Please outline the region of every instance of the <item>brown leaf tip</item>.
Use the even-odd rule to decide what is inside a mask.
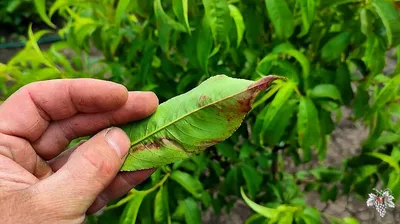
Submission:
[[[257,90],[263,90],[269,87],[273,81],[280,79],[287,80],[287,79],[288,78],[279,76],[273,75],[268,75],[270,76],[266,76],[259,80],[249,86],[248,85],[248,89],[256,88],[255,89]]]

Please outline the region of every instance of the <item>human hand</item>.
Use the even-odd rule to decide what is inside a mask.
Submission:
[[[55,80],[32,83],[20,89],[0,105],[0,219],[2,223],[84,223],[86,213],[95,213],[106,205],[108,201],[122,196],[134,186],[140,183],[150,175],[154,170],[146,170],[134,172],[118,172],[125,158],[130,146],[129,138],[121,129],[109,127],[145,118],[155,111],[158,105],[158,98],[152,92],[128,92],[124,86],[110,82],[90,79],[73,79],[69,80]],[[82,136],[94,135],[92,138],[67,151],[63,152],[72,139]]]

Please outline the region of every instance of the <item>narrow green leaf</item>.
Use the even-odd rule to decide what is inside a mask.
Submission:
[[[216,42],[220,42],[225,41],[225,40],[228,36],[229,31],[231,24],[230,12],[228,4],[226,0],[202,0],[205,9],[205,13],[206,17],[209,22],[213,36],[213,37]]]
[[[237,167],[234,167],[230,168],[227,174],[225,179],[224,186],[222,189],[222,190],[225,195],[234,194],[238,193],[237,188],[238,190],[239,185],[238,178],[238,169]]]
[[[371,153],[366,153],[366,155],[381,159],[383,161],[387,163],[393,168],[396,170],[397,174],[400,174],[400,167],[398,163],[398,161],[394,160],[391,156],[384,154],[376,152],[369,152]]]
[[[385,65],[385,53],[386,55],[385,45],[383,37],[374,35],[369,35],[366,44],[366,48],[364,57],[362,59],[372,74],[376,74],[381,72],[383,69]]]
[[[335,83],[336,86],[339,90],[344,104],[349,105],[351,101],[354,97],[354,93],[352,89],[351,82],[351,76],[347,64],[343,63],[337,68],[336,72]]]
[[[257,196],[256,195],[260,189],[262,181],[262,175],[252,166],[245,164],[244,163],[241,167],[242,174],[245,180],[247,188],[252,198],[254,198]]]
[[[278,142],[280,138],[283,134],[285,129],[289,122],[289,119],[292,115],[294,111],[295,107],[293,102],[289,102],[290,98],[294,92],[294,87],[292,83],[288,83],[281,88],[271,103],[266,111],[266,114],[261,115],[262,117],[257,116],[257,119],[261,119],[264,121],[261,129],[259,133],[261,142],[260,141],[261,145],[268,144],[268,146],[274,146]]]
[[[197,58],[201,68],[206,71],[207,74],[208,72],[208,64],[213,44],[213,41],[211,33],[211,29],[208,20],[204,17],[202,20],[200,29],[197,33],[197,40],[196,44],[197,54]]]
[[[319,138],[319,131],[320,133],[319,127],[318,112],[311,99],[305,97],[301,97],[300,100],[299,109],[298,113],[297,118],[298,139],[300,147],[307,152],[309,151],[311,146],[316,144]]]
[[[357,118],[363,117],[369,110],[369,103],[368,105],[369,99],[369,95],[366,89],[361,84],[357,89],[357,93],[354,102],[354,113]]]
[[[273,81],[281,77],[273,76],[267,76],[258,81],[253,81],[231,78],[224,75],[218,75],[208,79],[192,90],[187,93],[175,97],[161,104],[153,115],[143,120],[122,126],[123,130],[127,133],[132,142],[130,151],[121,169],[124,171],[129,171],[145,169],[157,167],[188,158],[203,151],[209,147],[223,141],[232,135],[241,124],[246,114],[251,110],[251,106],[256,96],[263,90],[269,87]]]
[[[120,221],[121,224],[135,224],[139,209],[141,205],[143,200],[147,194],[144,192],[139,191],[135,191],[134,194],[134,195],[125,208],[121,216]]]
[[[173,0],[173,10],[178,19],[179,22],[185,24],[186,29],[189,34],[191,34],[191,29],[189,24],[188,15],[188,0]]]
[[[385,132],[378,138],[374,141],[366,145],[362,145],[368,150],[372,150],[381,147],[381,146],[395,144],[400,143],[400,134],[398,134],[390,132]]]
[[[339,91],[335,85],[329,84],[319,84],[313,88],[310,94],[311,97],[317,99],[323,98],[330,99],[332,100],[341,102],[342,100],[341,95]]]
[[[281,44],[275,47],[273,50],[274,53],[279,53],[291,56],[295,58],[300,64],[302,68],[303,77],[303,81],[306,83],[308,80],[308,79],[310,72],[310,63],[308,59],[304,54],[297,50],[292,47],[291,45],[284,43],[285,44]]]
[[[236,26],[237,36],[237,47],[239,47],[243,37],[245,29],[245,25],[243,19],[243,17],[239,9],[235,6],[231,4],[229,5],[230,15],[234,21]]]
[[[359,224],[359,221],[356,219],[352,217],[346,217],[342,220],[347,224]]]
[[[363,0],[323,0],[322,2],[321,0],[320,7],[323,8],[337,6],[344,4],[353,3],[361,2]]]
[[[283,39],[287,39],[293,34],[294,30],[294,22],[292,12],[291,12],[287,3],[286,0],[278,0],[280,1],[272,0],[265,0],[269,18],[273,25],[276,33],[279,38]]]
[[[370,110],[369,111],[368,115],[371,116],[378,110],[384,107],[395,95],[396,91],[399,87],[400,83],[400,75],[396,75],[381,89],[372,106]]]
[[[166,223],[170,224],[171,220],[169,210],[168,195],[167,186],[162,185],[157,193],[155,197],[154,204],[154,219],[156,223]]]
[[[350,38],[351,36],[349,32],[343,32],[330,39],[322,48],[321,51],[321,56],[323,60],[328,61],[332,61],[340,58],[341,55],[345,50],[348,46],[350,43]]]
[[[200,198],[201,195],[204,190],[202,185],[200,181],[189,174],[178,170],[176,170],[171,174],[170,178],[178,183],[185,189],[190,193],[196,198]]]
[[[301,33],[297,36],[300,37],[301,37],[307,34],[313,21],[315,17],[316,11],[316,0],[300,0],[300,4],[302,19],[302,28]]]
[[[385,27],[388,40],[388,47],[397,46],[400,42],[400,17],[399,13],[393,5],[394,4],[390,1],[384,0],[371,0],[371,2],[382,21]]]
[[[42,20],[48,25],[53,28],[56,28],[56,25],[53,24],[50,19],[46,13],[46,0],[34,0],[34,3],[38,13]]]
[[[274,219],[278,214],[278,211],[275,209],[270,208],[262,206],[258,204],[257,204],[247,197],[243,190],[243,188],[241,188],[240,191],[241,191],[241,195],[244,200],[248,206],[254,210],[254,211],[263,216],[270,219]]]
[[[130,0],[118,0],[118,2],[115,14],[115,22],[117,26],[119,26],[123,17],[123,16],[126,12],[126,10],[130,2]]]
[[[364,35],[369,36],[373,31],[373,16],[372,12],[368,9],[366,8],[362,8],[364,9],[361,9],[360,13],[361,31]]]
[[[187,224],[201,224],[201,213],[200,209],[195,200],[191,198],[188,198],[183,201],[184,205],[185,203],[186,209],[185,216],[185,220]]]
[[[165,23],[167,24],[177,31],[184,32],[186,32],[186,28],[180,23],[176,21],[166,14],[162,6],[161,0],[154,0],[153,5],[154,3],[154,10],[157,20],[158,23]]]

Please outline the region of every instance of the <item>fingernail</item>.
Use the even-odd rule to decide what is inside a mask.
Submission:
[[[120,158],[124,158],[128,151],[130,146],[130,141],[128,137],[125,132],[118,128],[111,128],[106,131],[105,139],[109,145],[113,148]]]

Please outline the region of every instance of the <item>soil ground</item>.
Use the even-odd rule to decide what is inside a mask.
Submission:
[[[360,223],[389,224],[400,223],[400,206],[399,202],[394,210],[389,210],[385,218],[380,218],[374,210],[368,208],[365,202],[353,197],[340,197],[334,202],[328,204],[319,202],[319,197],[318,193],[308,193],[306,197],[308,204],[316,207],[327,214],[341,218],[348,216],[353,216],[359,219]],[[329,144],[327,154],[327,158],[324,164],[331,166],[340,167],[343,158],[350,156],[357,155],[359,152],[361,142],[368,134],[367,130],[362,123],[358,122],[354,123],[349,119],[351,116],[351,111],[343,107],[343,117],[339,124],[334,131]],[[206,212],[203,218],[203,223],[208,224],[242,224],[252,213],[250,209],[245,205],[243,201],[238,201],[232,210],[230,214],[223,214],[219,216],[215,216],[211,211]],[[0,63],[5,63],[21,49],[15,48],[13,49],[0,49]],[[393,57],[394,52],[389,52],[387,58],[387,65],[384,72],[388,73],[392,72],[397,60]],[[300,170],[304,167],[292,167],[287,168],[295,170]],[[40,47],[45,49],[49,46],[44,45]]]

